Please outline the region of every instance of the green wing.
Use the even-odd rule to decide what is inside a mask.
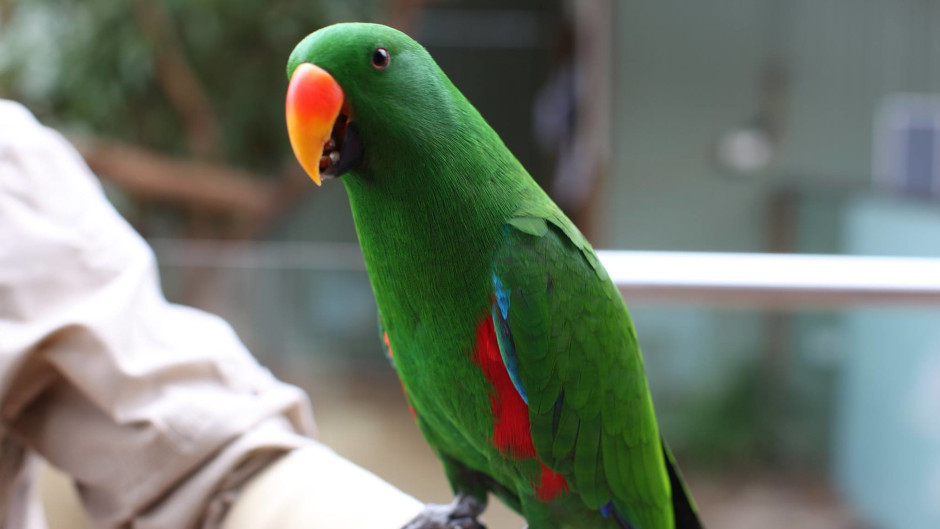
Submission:
[[[560,213],[550,219],[522,215],[512,220],[496,253],[493,269],[498,311],[494,309],[494,318],[505,317],[500,345],[510,373],[528,403],[533,442],[541,461],[566,478],[571,491],[579,495],[590,509],[609,509],[611,503],[617,513],[636,529],[672,529],[674,525],[670,480],[635,333],[624,303],[583,236]]]

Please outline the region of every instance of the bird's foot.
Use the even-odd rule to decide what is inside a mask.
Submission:
[[[485,506],[472,496],[464,494],[458,494],[454,501],[446,505],[428,504],[422,512],[410,522],[403,527],[403,529],[487,529],[477,518],[483,511]]]

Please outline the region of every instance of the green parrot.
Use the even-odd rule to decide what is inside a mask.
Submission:
[[[586,239],[537,184],[421,45],[399,31],[380,25],[357,23],[328,26],[307,36],[293,51],[288,61],[287,123],[291,144],[300,163],[319,186],[321,178],[343,177],[379,312],[380,336],[399,376],[421,431],[440,459],[456,497],[451,505],[430,506],[406,527],[410,529],[474,528],[491,492],[524,516],[531,529],[685,529],[701,527],[693,502],[659,433],[636,336],[624,302]]]

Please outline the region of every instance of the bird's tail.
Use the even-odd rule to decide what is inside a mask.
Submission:
[[[703,529],[703,526],[699,518],[694,501],[685,484],[674,457],[663,439],[662,442],[662,447],[668,471],[672,493],[673,510],[676,529]]]

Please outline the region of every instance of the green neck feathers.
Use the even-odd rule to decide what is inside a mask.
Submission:
[[[489,301],[491,256],[501,231],[523,192],[535,184],[492,129],[438,69],[436,82],[423,84],[421,89],[433,91],[423,97],[437,102],[435,113],[409,117],[412,121],[392,138],[362,136],[366,151],[362,165],[344,177],[360,241],[379,307],[389,326],[413,325],[428,318],[443,318],[450,325],[471,328],[476,322],[467,320],[484,313]]]

